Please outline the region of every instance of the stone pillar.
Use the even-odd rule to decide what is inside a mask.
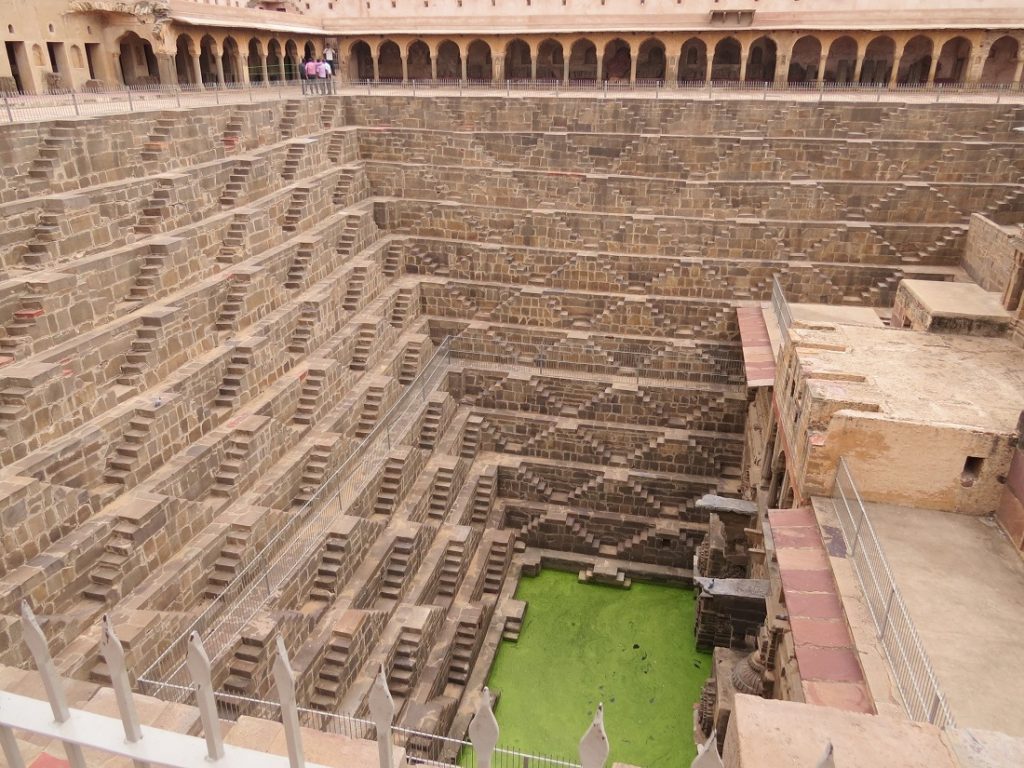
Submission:
[[[859,53],[856,61],[855,70],[853,81],[855,83],[860,83],[865,56],[865,53]]]
[[[968,84],[977,84],[980,80],[988,50],[987,48],[982,50],[976,55],[971,56],[966,74],[965,75],[964,82]]]
[[[933,85],[934,83],[935,77],[940,56],[935,54],[933,49],[933,55],[930,63],[930,67],[926,82],[927,85]]]
[[[531,50],[531,82],[535,82],[537,78],[537,70],[538,58],[536,54]]]
[[[268,87],[270,82],[269,77],[269,72],[268,67],[267,56],[263,55],[261,58],[261,63],[262,79],[264,87]]]
[[[748,61],[748,50],[742,50],[741,53],[740,69],[739,74],[739,82],[745,82],[747,65]]]
[[[679,56],[667,56],[665,78],[666,83],[676,84],[678,81]]]
[[[494,82],[497,83],[504,79],[505,73],[505,54],[496,56],[492,56],[492,73]]]
[[[240,54],[238,58],[239,60],[238,67],[240,71],[240,83],[245,84],[250,84],[250,78],[248,55],[242,55]]]
[[[824,48],[819,58],[819,62],[816,80],[817,83],[823,83],[825,71],[827,64],[827,53]]]
[[[790,54],[788,53],[783,53],[777,58],[774,76],[774,83],[779,84],[784,84],[788,83],[788,74]]]
[[[202,89],[203,85],[202,70],[201,66],[200,55],[196,54],[192,55],[192,60],[194,75],[194,79],[197,87]]]
[[[436,55],[431,54],[431,79],[436,82],[437,79],[437,59]]]
[[[225,79],[223,65],[223,57],[218,47],[213,49],[213,54],[215,58],[216,65],[217,85],[222,88],[225,84]]]
[[[712,75],[713,71],[713,51],[708,51],[706,59],[706,73],[705,82],[711,82]]]
[[[401,56],[402,76],[402,82],[408,82],[408,65],[406,56]]]
[[[598,52],[597,61],[596,74],[596,78],[599,83],[603,80],[603,55]]]
[[[895,86],[897,82],[902,55],[902,51],[897,55],[895,56],[889,81],[889,87]]]
[[[461,62],[461,77],[463,82],[468,81],[468,48],[467,51],[461,52],[460,58]]]
[[[567,56],[563,50],[563,82],[568,83],[570,76],[570,65],[571,49]]]
[[[630,54],[631,60],[629,81],[631,85],[636,83],[636,74],[638,62],[638,54],[635,54],[630,48]]]
[[[175,86],[178,84],[176,67],[173,54],[161,53],[156,55],[158,66],[158,72],[161,85],[166,86],[170,85]]]
[[[373,66],[373,81],[378,82],[380,78],[379,75],[379,55],[371,57]]]
[[[1013,85],[1019,88],[1022,84],[1022,76],[1024,76],[1024,52],[1018,52],[1018,60],[1012,82]]]

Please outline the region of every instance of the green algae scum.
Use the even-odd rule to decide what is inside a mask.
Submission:
[[[691,590],[634,582],[630,590],[579,583],[575,574],[544,570],[538,577],[521,579],[516,597],[529,603],[518,642],[503,641],[490,674],[488,686],[502,694],[495,713],[501,729],[500,746],[577,761],[578,741],[586,730],[598,702],[605,705],[605,725],[612,748],[609,763],[622,762],[649,768],[678,768],[689,764],[696,752],[692,736],[693,709],[710,669],[710,654],[696,652],[693,633],[695,607]]]

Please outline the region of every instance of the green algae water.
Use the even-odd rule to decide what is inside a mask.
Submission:
[[[649,768],[683,768],[697,753],[692,737],[693,709],[710,669],[711,654],[696,652],[693,634],[695,606],[691,590],[634,582],[630,589],[578,583],[577,575],[544,569],[538,577],[521,579],[516,597],[529,603],[518,642],[503,641],[490,674],[489,687],[502,693],[495,713],[501,729],[500,746],[578,761],[578,743],[589,724],[598,701],[605,703],[605,727],[612,747],[609,763],[622,762]]]

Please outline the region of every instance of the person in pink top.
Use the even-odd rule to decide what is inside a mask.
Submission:
[[[317,87],[317,61],[311,58],[304,64],[304,71],[305,79],[303,83],[303,92],[307,93],[306,86],[308,81],[309,93],[316,93]]]

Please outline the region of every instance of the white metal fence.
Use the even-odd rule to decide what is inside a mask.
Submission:
[[[859,494],[848,464],[840,458],[833,494],[834,505],[847,546],[847,556],[853,565],[874,623],[878,640],[883,649],[906,711],[912,719],[931,723],[943,728],[955,727],[955,721],[893,575],[867,510]]]
[[[286,737],[287,758],[223,743],[218,696],[213,690],[210,659],[198,634],[189,636],[184,667],[187,671],[182,701],[194,701],[199,711],[203,738],[141,725],[131,689],[123,648],[107,615],[102,618],[101,652],[108,667],[120,719],[69,708],[65,690],[50,655],[47,640],[27,603],[22,603],[22,634],[42,679],[48,703],[30,697],[0,691],[0,745],[8,768],[27,768],[16,735],[21,732],[61,741],[71,768],[86,768],[86,750],[108,756],[130,757],[136,766],[162,766],[182,768],[210,765],[226,768],[321,768],[304,760],[300,725],[309,725],[304,716],[331,717],[345,729],[321,729],[344,737],[376,740],[378,760],[362,768],[397,768],[399,761],[394,747],[404,748],[408,763],[469,768],[604,768],[610,751],[603,724],[603,707],[599,704],[591,726],[581,739],[578,763],[498,748],[499,728],[492,709],[492,696],[485,686],[469,729],[469,741],[449,739],[394,726],[395,707],[381,667],[368,695],[371,720],[326,715],[296,707],[295,679],[283,641],[279,636],[272,669],[279,702],[264,702],[265,710],[254,714],[281,723]],[[437,749],[437,758],[423,747]]]
[[[334,93],[349,95],[377,95],[400,94],[414,96],[448,95],[513,96],[584,96],[594,98],[626,98],[707,100],[711,99],[833,101],[941,103],[1024,103],[1024,90],[1010,86],[954,85],[905,85],[889,86],[827,83],[795,84],[725,81],[672,83],[659,80],[641,80],[631,83],[588,80],[466,80],[352,81],[336,78],[325,81],[285,80],[220,85],[130,86],[55,90],[45,94],[0,93],[0,124],[135,112],[180,107],[240,104],[321,95],[326,87]]]
[[[792,317],[789,305],[786,299],[782,288],[776,275],[772,279],[771,307],[782,334],[784,344],[788,336],[788,331],[792,324]]]

